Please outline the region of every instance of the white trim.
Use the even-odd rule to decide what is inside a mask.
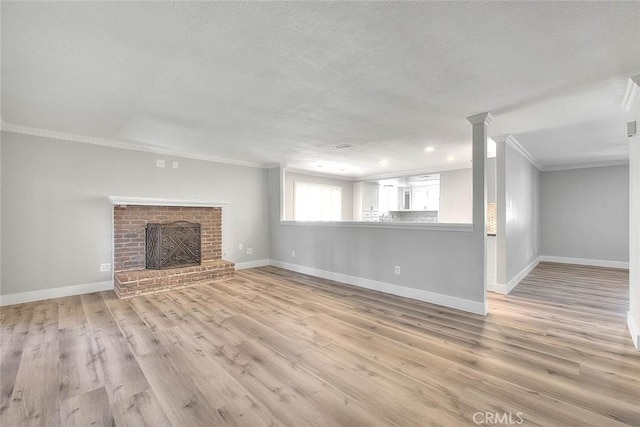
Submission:
[[[398,222],[379,222],[357,221],[305,221],[281,220],[279,225],[292,226],[321,226],[365,228],[392,229],[404,229],[430,231],[455,232],[474,232],[473,224],[460,224],[438,223],[420,223]]]
[[[580,258],[564,257],[554,256],[542,255],[539,257],[541,262],[548,262],[568,264],[591,266],[605,267],[610,268],[625,269],[629,269],[629,262],[614,261],[606,260],[590,259]]]
[[[640,75],[632,78],[628,78],[626,89],[621,104],[622,109],[629,112],[633,109],[634,104],[640,95]]]
[[[501,284],[497,283],[487,288],[489,290],[500,294],[507,295],[541,262],[541,257],[538,257],[522,270],[506,284]]]
[[[229,204],[229,201],[215,201],[191,199],[176,199],[154,198],[142,197],[120,196],[113,196],[109,195],[108,200],[114,205],[125,206],[129,205],[142,206],[152,206],[197,207],[221,207]]]
[[[518,152],[523,156],[533,165],[539,170],[541,170],[541,166],[533,156],[533,155],[526,150],[519,142],[516,138],[511,135],[510,134],[506,141],[508,145]]]
[[[579,169],[591,168],[612,166],[629,165],[629,159],[618,159],[620,160],[615,160],[598,162],[582,163],[553,166],[542,167],[541,172],[557,171]]]
[[[522,270],[513,278],[507,283],[506,288],[506,292],[507,294],[511,292],[533,269],[541,262],[540,257],[538,257]]]
[[[487,286],[487,290],[496,293],[505,295],[506,293],[506,285],[497,283],[493,284],[488,284]]]
[[[629,165],[629,159],[627,158],[605,161],[600,161],[580,163],[544,166],[539,163],[532,154],[525,149],[513,135],[499,135],[491,138],[497,143],[505,143],[510,146],[524,157],[541,172],[557,171],[564,170],[581,169],[588,168],[614,166],[625,165]]]
[[[531,163],[535,167],[542,172],[543,169],[539,163],[532,154],[525,149],[513,135],[507,134],[509,135],[503,135],[497,136],[492,138],[496,144],[500,143],[504,143],[508,145],[515,150]]]
[[[627,314],[627,324],[634,346],[637,350],[640,350],[640,331],[635,323],[635,322],[630,311],[628,311]]]
[[[486,315],[488,312],[488,302],[479,302],[417,289],[407,287],[339,273],[279,261],[275,260],[271,260],[271,265],[293,271],[340,282],[363,288],[379,291],[390,294],[409,298],[480,315]]]
[[[270,265],[270,260],[268,259],[260,259],[262,260],[258,260],[236,263],[235,264],[235,269],[237,270],[241,270],[260,267],[266,266]]]
[[[346,181],[351,182],[355,181],[357,178],[351,176],[326,173],[301,169],[293,168],[285,168],[285,172],[288,173],[304,175],[325,178],[329,179]]]
[[[471,116],[467,117],[467,119],[472,125],[481,124],[488,125],[493,119],[493,115],[489,112],[483,112],[485,113],[481,113]]]
[[[193,159],[240,166],[259,168],[266,168],[267,164],[222,158],[213,156],[190,153],[149,146],[136,143],[92,137],[83,135],[72,134],[45,129],[11,124],[2,122],[0,125],[0,129],[7,132],[29,135],[53,139],[89,144],[136,151],[152,153],[176,157]]]
[[[63,297],[103,291],[109,290],[113,290],[114,284],[112,280],[107,281],[53,288],[3,295],[0,296],[0,306],[24,303]]]
[[[285,219],[286,211],[286,193],[285,195],[286,189],[286,178],[285,174],[286,174],[285,168],[280,167],[279,172],[279,186],[280,208],[280,214],[279,216],[281,221]]]

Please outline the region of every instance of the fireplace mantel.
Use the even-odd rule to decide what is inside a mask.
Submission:
[[[107,196],[112,205],[121,206],[161,206],[184,207],[222,207],[230,203],[227,201],[217,201],[193,199],[176,199],[154,198],[142,197],[120,196]]]

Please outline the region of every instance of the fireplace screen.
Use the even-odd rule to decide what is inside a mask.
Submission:
[[[173,268],[191,265],[199,265],[201,262],[201,224],[182,221],[165,224],[148,223],[146,229],[146,269],[164,269]]]

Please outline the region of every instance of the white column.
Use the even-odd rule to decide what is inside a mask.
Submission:
[[[486,180],[485,174],[487,153],[487,127],[493,118],[490,112],[485,112],[467,118],[472,125],[472,160],[473,170],[472,174],[473,178],[473,221],[475,241],[479,243],[477,249],[483,253],[480,259],[482,263],[484,290],[484,298],[485,308],[487,305],[486,250],[486,211],[487,207]]]
[[[629,310],[627,318],[627,322],[635,347],[640,350],[640,136],[636,132],[636,136],[628,137],[629,143],[630,206],[629,243]],[[630,121],[636,121],[636,128],[640,128],[640,75],[629,79],[626,92],[621,107],[630,113]]]

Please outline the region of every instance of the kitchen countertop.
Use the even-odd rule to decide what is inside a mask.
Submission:
[[[394,211],[389,211],[389,213],[395,213],[412,212],[438,212],[438,210],[392,210]]]

